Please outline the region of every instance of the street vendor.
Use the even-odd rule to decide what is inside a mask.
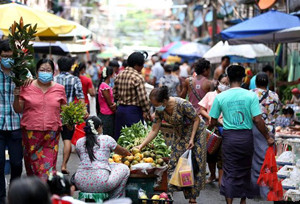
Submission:
[[[293,96],[292,97],[291,101],[289,102],[292,104],[294,104],[298,106],[300,105],[300,90],[297,88],[293,88],[291,92]]]
[[[84,129],[86,136],[78,140],[76,144],[76,151],[79,156],[80,160],[79,166],[72,180],[77,188],[83,192],[94,193],[101,193],[108,192],[110,199],[125,197],[125,187],[130,173],[129,169],[125,164],[113,163],[109,163],[108,160],[112,151],[123,156],[129,156],[130,154],[126,149],[117,144],[113,138],[107,135],[103,135],[103,124],[99,117],[91,116],[86,121],[86,126]]]
[[[197,169],[193,169],[195,181],[195,185],[191,188],[179,188],[169,184],[169,191],[172,192],[182,190],[186,199],[189,199],[189,203],[196,203],[196,199],[205,185],[206,161],[206,148],[205,125],[204,123],[200,123],[200,119],[197,114],[191,103],[186,100],[176,97],[169,97],[168,93],[168,89],[165,85],[161,87],[153,89],[150,94],[150,100],[155,108],[155,117],[152,129],[146,138],[138,148],[141,149],[151,142],[157,135],[161,127],[162,119],[174,127],[175,134],[171,143],[171,154],[168,172],[168,179],[170,179],[180,157],[187,149],[191,149],[194,159],[194,163]]]

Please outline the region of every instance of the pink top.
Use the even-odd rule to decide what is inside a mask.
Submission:
[[[214,91],[212,92],[208,92],[202,99],[199,103],[199,105],[207,109],[208,114],[209,113],[213,104],[214,100],[218,93],[216,92],[218,91]]]
[[[115,113],[109,108],[109,107],[102,93],[103,90],[109,90],[111,100],[112,104],[114,102],[113,91],[111,87],[107,84],[104,82],[102,82],[99,88],[98,94],[98,98],[100,109],[101,114],[106,115],[110,115]]]
[[[36,87],[33,83],[27,87],[21,89],[20,99],[24,101],[24,106],[23,115],[21,121],[21,127],[27,130],[44,131],[52,130],[53,131],[57,131],[61,129],[62,125],[60,115],[61,109],[61,105],[66,104],[66,95],[64,86],[56,83],[51,87],[44,93],[41,89]]]
[[[196,77],[193,80],[194,86],[196,93],[200,96],[201,100],[206,94],[206,93],[202,88],[203,85],[206,80],[207,82],[207,78],[205,77],[203,77],[199,80],[198,81]],[[195,95],[194,94],[192,90],[191,89],[188,95],[189,99],[189,100],[198,113],[200,109],[200,106],[198,105],[199,101]]]

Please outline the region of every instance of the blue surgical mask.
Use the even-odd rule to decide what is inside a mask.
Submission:
[[[1,58],[1,63],[3,66],[4,67],[8,69],[11,68],[11,64],[15,62],[14,61],[12,58]]]
[[[162,105],[161,105],[157,107],[155,107],[155,110],[160,112],[164,111],[166,107]]]
[[[43,83],[46,84],[52,81],[53,79],[53,73],[51,72],[38,72],[38,80]]]

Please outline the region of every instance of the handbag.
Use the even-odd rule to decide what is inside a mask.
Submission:
[[[214,130],[213,128],[213,131],[211,131],[207,129],[206,128],[207,136],[207,152],[210,154],[214,154],[219,147],[221,143],[222,139],[221,137],[214,133],[215,128]]]

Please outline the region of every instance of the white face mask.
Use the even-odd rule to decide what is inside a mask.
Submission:
[[[218,88],[219,91],[222,92],[227,90],[231,88],[230,87],[221,83],[219,83]]]

